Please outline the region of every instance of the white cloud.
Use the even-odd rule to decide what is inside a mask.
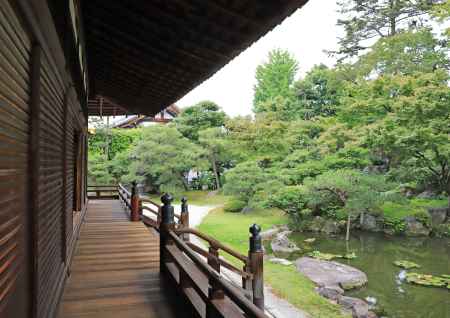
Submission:
[[[186,107],[194,104],[202,100],[212,100],[219,104],[230,116],[251,114],[256,67],[266,59],[269,51],[275,48],[287,49],[295,56],[299,63],[300,69],[300,77],[316,64],[323,63],[330,66],[334,64],[334,60],[322,51],[335,49],[337,44],[338,30],[336,26],[337,18],[337,7],[336,0],[310,0],[304,7],[297,11],[280,25],[258,41],[210,78],[176,103],[181,107]]]

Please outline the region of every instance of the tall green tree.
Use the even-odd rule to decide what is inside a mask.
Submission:
[[[181,113],[174,121],[176,127],[181,134],[185,137],[196,142],[198,141],[199,135],[199,131],[213,127],[221,127],[225,125],[226,115],[217,104],[211,101],[202,101],[195,105],[185,108]]]
[[[220,127],[214,127],[203,130],[199,132],[199,143],[203,148],[210,164],[213,172],[217,189],[220,189],[222,185],[221,182],[221,176],[224,164],[225,166],[228,161],[230,161],[232,156],[229,150],[233,146],[230,142],[226,135],[225,129]]]
[[[426,14],[430,12],[434,3],[438,3],[441,1],[431,0],[343,0],[339,2],[341,18],[338,21],[338,26],[343,27],[345,34],[339,41],[339,48],[335,53],[342,59],[356,56],[362,51],[371,46],[373,39],[382,38],[393,36],[402,31],[419,26],[423,26],[427,25],[429,19],[424,18]]]
[[[345,82],[338,70],[329,68],[322,64],[314,67],[308,72],[304,78],[295,83],[295,93],[298,100],[298,105],[301,119],[310,119],[317,116],[324,116],[326,117],[335,115],[340,106],[340,97],[344,94]]]
[[[187,174],[190,170],[202,165],[201,158],[203,152],[200,147],[181,135],[176,128],[165,125],[160,125],[143,128],[143,138],[136,145],[131,154],[131,162],[129,174],[125,178],[126,181],[139,181],[149,186],[158,191],[164,191],[177,192],[181,190],[188,190]]]
[[[427,185],[447,194],[450,201],[450,89],[447,83],[449,78],[446,72],[441,71],[427,74],[417,74],[408,78],[402,85],[407,87],[404,93],[393,100],[391,112],[378,125],[374,126],[368,136],[368,145],[384,153],[397,161],[398,165],[409,170],[409,175],[414,176]]]
[[[269,52],[268,61],[258,66],[256,72],[256,80],[257,82],[254,88],[254,92],[253,108],[256,113],[267,111],[268,104],[275,98],[280,97],[293,101],[294,94],[292,88],[296,74],[298,70],[298,63],[292,55],[287,51],[279,49],[276,49]]]

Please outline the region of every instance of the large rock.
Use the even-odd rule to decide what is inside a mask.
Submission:
[[[324,224],[321,230],[323,232],[327,234],[335,234],[340,232],[340,228],[339,223],[330,219],[327,219]]]
[[[271,247],[274,254],[278,257],[285,258],[285,257],[289,257],[290,254],[300,251],[300,249],[295,243],[290,240],[289,241],[288,235],[291,234],[291,231],[284,231],[279,233],[278,233],[275,238],[271,241]]]
[[[447,207],[442,207],[444,208],[430,208],[429,207],[428,212],[431,218],[431,222],[433,227],[436,226],[443,224],[446,221],[449,210]]]
[[[404,219],[405,223],[405,234],[408,236],[427,236],[430,234],[430,230],[426,227],[419,221],[413,216],[408,216]]]
[[[377,232],[383,231],[383,222],[382,217],[378,216],[375,216],[371,214],[365,214],[363,218],[363,221],[361,225],[361,229],[368,231]]]
[[[346,290],[361,287],[367,283],[367,277],[365,273],[353,267],[332,261],[325,261],[307,257],[301,257],[295,261],[295,263],[297,270],[306,276],[316,284],[321,287],[326,286],[338,286]]]
[[[369,314],[369,308],[368,304],[364,301],[360,299],[351,297],[343,296],[338,299],[338,303],[346,309],[352,311],[352,314],[353,318],[368,318]]]
[[[262,240],[270,240],[274,238],[280,231],[280,229],[278,228],[271,228],[267,230],[260,233]]]
[[[320,232],[325,224],[326,220],[323,218],[319,216],[316,216],[310,223],[307,229],[313,232]]]
[[[418,195],[417,194],[417,198],[422,199],[432,199],[436,197],[436,193],[430,190],[426,190],[424,191]]]

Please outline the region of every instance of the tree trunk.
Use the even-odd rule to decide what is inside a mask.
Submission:
[[[362,226],[364,222],[365,213],[363,210],[360,215],[360,226]]]
[[[212,166],[216,183],[216,186],[217,190],[220,190],[221,186],[220,181],[220,177],[218,171],[216,159],[214,154],[212,154],[211,159]]]
[[[390,0],[390,11],[391,9],[389,20],[390,18],[390,32],[389,36],[394,36],[396,33],[396,18],[394,13],[394,9],[396,2],[395,0]]]
[[[346,241],[349,241],[350,235],[350,227],[351,219],[351,215],[352,214],[348,213],[347,223],[346,232]]]

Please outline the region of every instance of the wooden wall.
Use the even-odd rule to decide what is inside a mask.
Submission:
[[[29,206],[28,197],[29,146],[30,126],[30,87],[31,57],[32,45],[30,37],[24,29],[9,3],[4,0],[0,0],[0,317],[23,317],[27,312],[27,308],[20,303],[29,303],[29,298],[26,291],[30,286],[28,274],[29,266],[29,250],[27,246],[27,226]]]
[[[7,0],[0,0],[0,237],[0,318],[22,318],[26,317],[49,318],[54,316],[67,274],[75,239],[72,221],[74,210],[84,211],[86,186],[84,180],[86,154],[83,144],[75,148],[74,139],[84,140],[87,124],[65,63],[60,44],[49,12],[44,0],[38,2]],[[81,166],[77,183],[75,173],[77,164]],[[80,198],[78,206],[74,207],[74,195]]]

